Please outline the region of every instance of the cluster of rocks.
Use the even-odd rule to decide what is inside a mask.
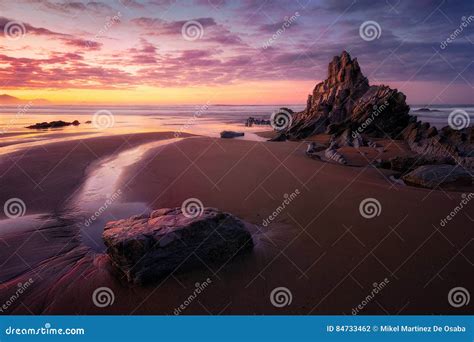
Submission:
[[[410,184],[415,184],[414,178],[422,174],[426,175],[426,171],[430,167],[425,167],[415,173],[417,167],[432,166],[431,178],[438,178],[438,185],[445,183],[438,176],[449,170],[460,178],[459,184],[468,184],[466,173],[461,172],[461,168],[474,170],[474,131],[473,127],[456,130],[448,126],[438,130],[427,123],[422,123],[414,116],[409,115],[410,108],[406,103],[406,96],[397,90],[384,85],[370,85],[367,79],[362,73],[356,58],[352,59],[345,50],[340,56],[335,56],[329,65],[327,79],[317,84],[308,99],[306,107],[303,111],[293,114],[289,126],[279,132],[272,141],[301,140],[313,135],[324,133],[330,135],[330,145],[325,150],[323,157],[345,165],[345,158],[337,151],[340,146],[351,146],[356,148],[367,146],[383,150],[372,140],[378,138],[404,139],[414,155],[406,158],[403,162],[399,160],[378,161],[378,166],[394,169],[401,168],[400,173]],[[310,144],[307,152],[308,156],[316,158],[316,153]],[[425,182],[420,178],[419,185],[432,187],[436,182]],[[420,108],[418,112],[431,112],[430,108]],[[454,170],[455,164],[461,167]]]
[[[136,284],[142,284],[154,282],[172,273],[186,271],[211,265],[220,268],[237,256],[252,250],[254,245],[251,234],[246,228],[246,224],[231,214],[212,208],[202,208],[202,212],[198,215],[188,215],[179,208],[167,208],[153,211],[150,215],[134,216],[130,218],[107,223],[103,233],[103,239],[112,263],[129,282]]]
[[[271,123],[271,121],[270,120],[262,119],[251,117],[250,117],[246,119],[245,124],[246,127],[251,127],[254,125],[270,125]]]
[[[69,126],[76,126],[80,125],[80,123],[77,119],[72,122],[67,122],[60,120],[59,121],[55,121],[38,123],[26,127],[26,128],[33,129],[40,129],[57,128]]]

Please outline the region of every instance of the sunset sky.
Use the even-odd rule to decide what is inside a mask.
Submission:
[[[196,0],[192,1],[152,0],[68,1],[48,0],[2,0],[0,4],[0,92],[25,99],[43,98],[55,103],[192,104],[206,102],[232,104],[303,104],[315,84],[326,77],[328,61],[345,49],[358,59],[364,73],[372,84],[384,83],[404,91],[410,104],[456,103],[473,104],[474,97],[474,1],[431,1],[427,0],[347,1],[264,1]],[[379,37],[372,40],[362,39],[359,29],[365,21],[375,21],[380,27]],[[13,30],[20,29],[20,36],[14,36]],[[453,41],[443,44],[453,34]],[[183,33],[183,26],[191,29]]]

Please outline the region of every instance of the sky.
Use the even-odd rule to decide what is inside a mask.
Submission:
[[[315,85],[327,77],[327,65],[332,57],[346,50],[357,59],[370,84],[386,84],[405,93],[409,104],[474,104],[474,0],[422,0],[357,0],[297,0],[289,1],[273,0],[190,0],[186,1],[158,0],[61,1],[57,0],[1,0],[0,5],[0,92],[25,99],[46,99],[53,103],[168,104],[303,104]]]

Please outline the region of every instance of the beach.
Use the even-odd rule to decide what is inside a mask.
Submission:
[[[275,142],[220,138],[170,131],[112,135],[47,143],[8,153],[1,157],[2,203],[11,198],[20,198],[27,205],[24,217],[2,220],[0,240],[2,261],[0,302],[11,302],[4,312],[20,314],[347,314],[429,314],[469,313],[468,306],[456,309],[446,303],[446,294],[453,287],[467,284],[466,270],[474,256],[472,245],[472,211],[466,210],[456,215],[446,224],[440,224],[472,188],[450,191],[426,189],[397,184],[390,179],[392,172],[370,166],[377,153],[368,148],[365,156],[348,147],[340,149],[349,160],[349,167],[305,156],[306,141]],[[232,214],[248,223],[255,246],[251,253],[240,256],[218,268],[206,265],[191,272],[176,271],[153,284],[141,286],[130,285],[114,268],[101,243],[101,226],[89,227],[85,222],[104,201],[117,192],[113,206],[101,213],[100,222],[139,214],[152,209],[179,207],[187,198],[198,198],[205,207],[214,207]],[[292,304],[281,308],[269,302],[270,292],[277,287],[291,288]],[[114,293],[113,306],[99,307],[90,299],[98,287],[109,287]],[[376,198],[381,206],[377,216],[370,218],[361,216],[359,205],[365,198]],[[403,144],[381,139],[378,143],[385,147],[384,155],[395,156],[408,152]],[[107,193],[94,197],[94,180],[110,179]],[[141,147],[139,159],[123,164],[127,152]],[[21,284],[28,283],[32,282],[17,300],[10,300]],[[120,169],[103,173],[111,164]],[[196,288],[200,289],[199,297],[193,298]],[[285,201],[284,210],[274,214]],[[368,298],[375,288],[377,294]]]

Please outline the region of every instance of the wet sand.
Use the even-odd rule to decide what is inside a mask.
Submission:
[[[186,314],[349,314],[372,292],[373,284],[388,280],[386,287],[364,306],[359,314],[467,314],[470,310],[468,306],[456,309],[447,304],[447,293],[455,286],[470,287],[474,254],[472,243],[472,203],[443,228],[439,223],[462,199],[460,192],[446,192],[395,185],[387,178],[392,173],[370,167],[343,166],[307,158],[304,154],[305,144],[294,142],[260,142],[192,137],[148,152],[136,163],[128,167],[116,186],[124,191],[120,201],[127,203],[145,203],[148,208],[177,207],[188,197],[198,198],[206,205],[230,212],[251,224],[256,245],[254,251],[217,269],[209,265],[190,273],[175,273],[155,284],[144,287],[131,287],[113,270],[106,255],[92,250],[81,242],[79,225],[62,208],[84,181],[87,167],[99,158],[154,139],[165,138],[166,134],[132,135],[126,144],[123,137],[89,139],[76,146],[77,141],[45,146],[48,151],[30,150],[23,157],[12,155],[7,158],[18,161],[19,166],[5,160],[0,164],[3,185],[2,200],[17,196],[27,202],[28,214],[59,211],[61,220],[54,213],[52,221],[39,220],[43,225],[41,229],[25,229],[17,233],[10,230],[0,236],[2,268],[0,278],[3,282],[0,302],[4,302],[15,290],[18,284],[33,278],[34,284],[8,308],[7,313],[83,314],[171,314],[193,293],[195,286],[208,278],[213,282],[181,313]],[[114,304],[104,308],[95,307],[91,299],[93,291],[102,285],[111,288],[115,296]],[[292,303],[282,308],[273,307],[268,296],[275,287],[287,287],[292,293]],[[361,217],[359,203],[368,197],[377,199],[381,205],[380,215],[370,219]],[[301,192],[268,226],[263,223],[290,193]],[[349,149],[346,156],[355,164],[368,165],[367,159]],[[386,154],[404,153],[403,146],[388,146]],[[377,152],[368,151],[367,158],[377,158]],[[35,182],[25,182],[25,171]],[[42,189],[31,191],[36,181]]]

